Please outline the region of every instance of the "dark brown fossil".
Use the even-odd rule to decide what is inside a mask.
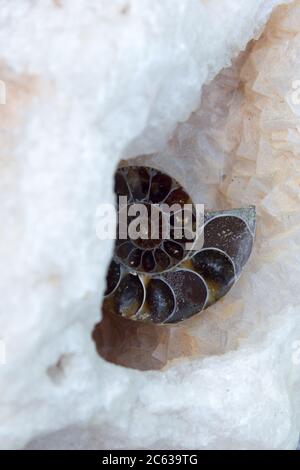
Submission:
[[[177,323],[193,316],[211,305],[225,295],[235,283],[250,256],[254,242],[256,214],[254,205],[246,208],[215,212],[205,212],[202,228],[203,234],[203,245],[201,249],[187,249],[186,241],[195,242],[194,232],[196,217],[195,206],[188,194],[175,179],[153,168],[132,166],[121,168],[117,171],[115,179],[115,191],[119,202],[119,196],[126,196],[128,203],[127,207],[118,206],[119,213],[125,211],[118,227],[118,234],[126,232],[126,238],[116,240],[115,253],[107,274],[107,285],[103,306],[104,312],[123,316],[129,319],[164,324]],[[136,238],[131,237],[129,227],[136,222],[136,215],[128,215],[127,209],[137,203],[141,203],[146,207],[148,216],[144,221],[140,236]],[[182,220],[189,220],[192,231],[178,237],[178,233]],[[165,217],[165,205],[177,204],[177,210],[169,218]],[[157,211],[156,223],[154,227],[150,211]],[[184,204],[190,204],[190,209],[184,211]],[[154,233],[154,237],[149,238],[149,233]],[[147,237],[143,235],[143,228]]]

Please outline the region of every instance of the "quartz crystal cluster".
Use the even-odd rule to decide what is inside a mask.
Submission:
[[[0,232],[1,284],[0,446],[4,448],[101,448],[296,449],[300,426],[300,154],[300,1],[254,0],[43,0],[0,1],[1,154],[0,181],[2,227]],[[98,241],[94,228],[98,204],[114,201],[113,184],[115,170],[122,159],[128,163],[155,167],[181,182],[194,200],[205,202],[211,211],[253,205],[257,207],[257,232],[253,255],[239,281],[223,299],[205,311],[200,317],[177,326],[113,322],[106,315],[99,329],[100,311],[107,269],[113,252],[113,241]],[[92,336],[103,346],[100,355],[141,370],[117,366],[98,356]]]

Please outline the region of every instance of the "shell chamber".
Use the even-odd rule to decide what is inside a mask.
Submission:
[[[118,220],[117,236],[114,255],[107,274],[107,285],[103,305],[104,311],[134,320],[154,322],[160,324],[177,323],[189,318],[202,311],[224,296],[236,282],[251,253],[254,241],[256,212],[254,207],[215,212],[205,212],[201,227],[203,243],[201,249],[186,250],[186,242],[195,243],[196,207],[188,194],[175,179],[153,168],[133,166],[118,169],[115,178],[115,191],[117,196]],[[138,203],[144,206],[143,219],[135,212]],[[138,218],[143,221],[139,226],[139,236],[133,236],[131,229],[137,227]],[[171,206],[175,209],[168,218],[167,208]],[[183,237],[181,232],[182,220],[186,229]]]

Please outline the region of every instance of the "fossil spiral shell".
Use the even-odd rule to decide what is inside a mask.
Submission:
[[[148,321],[160,324],[176,323],[191,317],[207,308],[226,294],[237,280],[251,253],[254,241],[256,216],[254,207],[215,212],[205,212],[203,226],[203,244],[201,249],[186,250],[186,241],[194,241],[192,231],[188,239],[175,236],[177,222],[190,218],[190,226],[194,228],[195,206],[188,194],[175,179],[153,168],[134,166],[130,166],[118,169],[115,179],[115,190],[118,202],[121,195],[127,197],[127,207],[121,207],[117,202],[119,215],[124,211],[123,217],[119,217],[118,235],[115,246],[115,252],[107,274],[107,284],[103,305],[104,311],[120,315],[133,320]],[[155,237],[150,239],[145,237],[131,238],[128,228],[136,217],[128,215],[128,207],[139,202],[147,209],[148,218],[145,222],[148,230],[152,229],[151,210],[158,211],[156,220],[159,221]],[[169,238],[162,237],[162,229],[164,222],[164,204],[178,204],[178,211],[168,218],[169,230]],[[184,204],[189,204],[190,210],[184,212],[183,208]],[[123,223],[126,236],[120,237]]]

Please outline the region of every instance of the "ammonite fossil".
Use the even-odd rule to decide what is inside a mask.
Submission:
[[[200,249],[187,249],[187,242],[195,243],[194,231],[196,220],[195,206],[188,194],[175,179],[155,169],[146,167],[130,166],[118,169],[115,179],[115,190],[118,201],[126,196],[127,206],[121,206],[117,201],[119,218],[118,232],[114,256],[107,273],[107,285],[103,305],[104,311],[119,315],[133,320],[148,321],[160,324],[176,323],[191,317],[207,308],[226,294],[237,280],[251,253],[254,240],[256,215],[254,206],[244,208],[218,212],[205,212],[202,226],[203,244]],[[128,229],[133,226],[137,217],[131,214],[129,208],[137,203],[146,208],[146,217],[140,225],[139,236],[134,238]],[[185,232],[178,237],[178,227],[189,219],[190,234]],[[166,218],[165,208],[176,203],[176,211]],[[149,237],[150,229],[152,230],[154,218],[158,222],[153,231],[155,236]],[[165,236],[165,223],[168,224],[169,234]],[[143,237],[143,228],[147,233],[147,237]],[[156,213],[157,217],[153,218],[151,214]]]

